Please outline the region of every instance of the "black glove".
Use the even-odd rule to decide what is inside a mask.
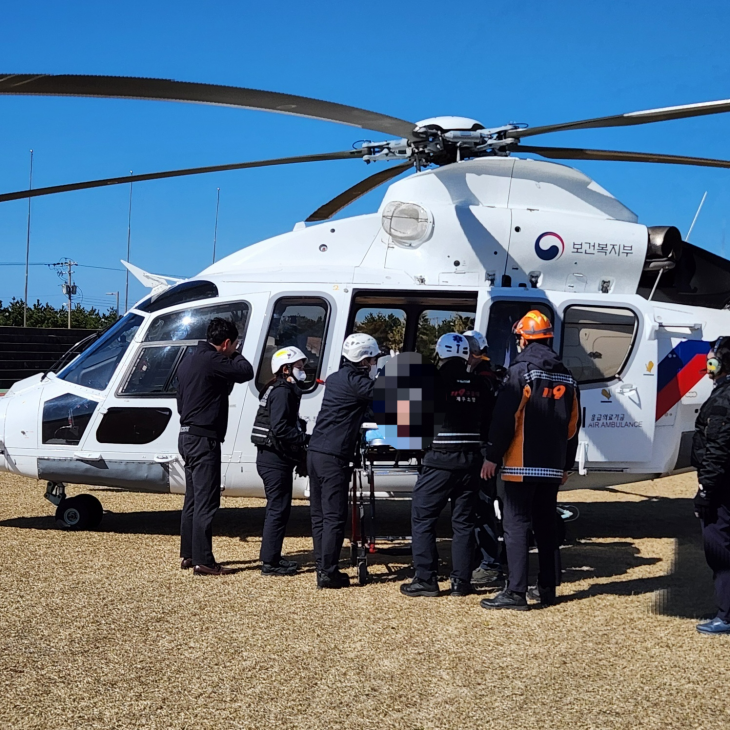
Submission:
[[[710,493],[700,488],[694,498],[694,515],[704,522],[714,522],[717,517],[717,506]]]

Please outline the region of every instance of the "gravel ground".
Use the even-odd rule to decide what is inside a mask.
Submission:
[[[711,577],[705,565],[690,501],[696,485],[691,474],[598,492],[574,491],[562,496],[580,508],[581,517],[570,525],[570,544],[563,548],[564,578],[559,606],[527,612],[486,612],[479,607],[480,596],[413,600],[400,596],[397,584],[409,574],[407,558],[375,556],[374,584],[335,592],[315,589],[306,502],[296,504],[284,552],[302,561],[304,572],[295,578],[264,578],[256,570],[263,501],[227,499],[216,523],[215,549],[218,559],[240,571],[227,578],[196,578],[178,569],[177,526],[182,497],[93,489],[108,511],[98,532],[76,533],[57,530],[39,482],[0,474],[0,537],[4,555],[0,570],[0,727],[18,728],[392,728],[694,728],[729,728],[730,637],[704,637],[694,632],[695,619],[713,612]],[[408,532],[408,501],[380,507],[389,531]],[[447,559],[449,543],[446,538],[440,545]]]

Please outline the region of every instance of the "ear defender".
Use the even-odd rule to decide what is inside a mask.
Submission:
[[[719,371],[721,366],[720,362],[717,358],[713,357],[707,359],[706,364],[706,369],[709,374],[714,374]]]

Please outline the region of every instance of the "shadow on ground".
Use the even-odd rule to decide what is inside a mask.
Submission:
[[[653,610],[662,615],[692,618],[708,615],[713,609],[712,577],[704,559],[698,521],[694,518],[691,500],[659,497],[633,502],[589,502],[580,504],[580,518],[568,524],[568,544],[561,549],[563,569],[564,601],[569,602],[599,595],[618,595],[654,594]],[[178,535],[180,514],[178,510],[123,512],[106,512],[98,532],[130,534]],[[259,541],[265,508],[257,507],[226,507],[219,512],[214,528],[215,535]],[[620,578],[634,569],[659,563],[660,558],[641,555],[637,539],[675,539],[675,553],[670,574],[625,580]],[[377,503],[377,532],[381,535],[410,535],[410,500]],[[386,567],[374,577],[378,581],[398,581],[410,576],[410,556],[378,553],[368,556],[369,563]],[[287,534],[292,537],[310,537],[309,505],[295,501]],[[20,517],[0,521],[0,527],[41,530],[58,529],[53,515],[39,517]],[[444,561],[444,575],[448,574],[450,558],[450,531],[448,510],[444,512],[438,526],[439,551]],[[304,570],[313,570],[313,555],[311,551],[301,551],[291,556],[299,560]],[[570,593],[570,584],[592,578],[599,579],[614,578],[618,580],[599,582]],[[258,560],[231,562],[230,566],[243,570],[259,570]],[[98,490],[98,496],[103,500],[103,490]]]

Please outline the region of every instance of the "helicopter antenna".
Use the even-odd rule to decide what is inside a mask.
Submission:
[[[698,208],[696,212],[685,239],[688,243],[692,231],[697,220],[704,203],[707,195],[707,191],[705,191]]]
[[[213,247],[213,264],[215,263],[216,259],[217,236],[218,222],[219,211],[220,195],[220,189],[218,186],[217,191],[216,207],[215,220],[214,232]]]

